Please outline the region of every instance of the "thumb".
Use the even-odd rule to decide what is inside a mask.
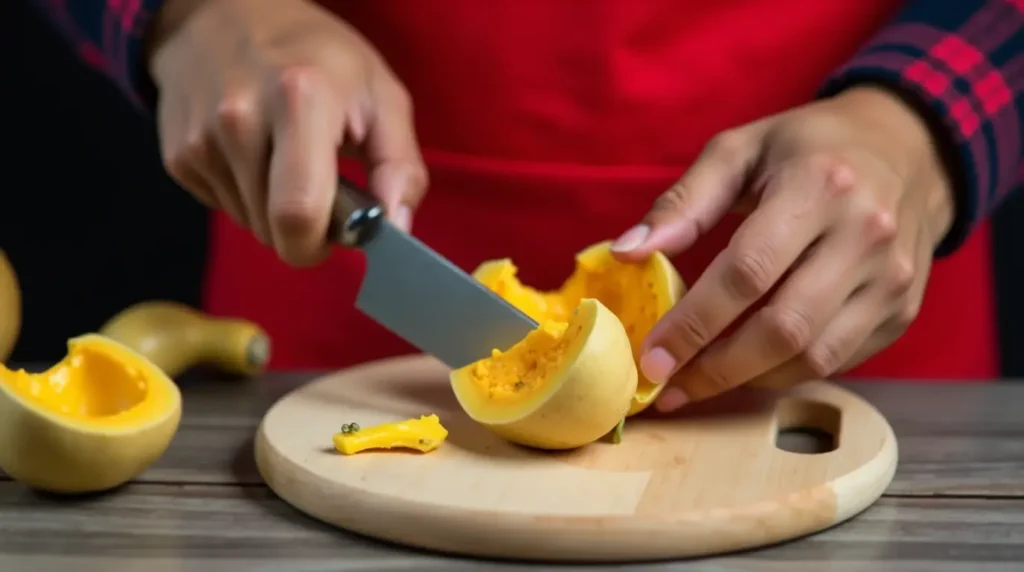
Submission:
[[[623,261],[641,261],[657,250],[671,257],[691,247],[694,242],[716,224],[735,202],[756,162],[760,146],[753,130],[741,130],[733,132],[723,132],[709,142],[694,163],[678,181],[656,199],[640,223],[624,233],[612,244],[611,251]]]
[[[379,102],[368,128],[364,149],[369,175],[369,190],[381,203],[392,222],[404,230],[410,231],[412,216],[426,192],[428,181],[427,171],[419,147],[414,128],[411,104],[404,92],[399,96],[394,96]]]

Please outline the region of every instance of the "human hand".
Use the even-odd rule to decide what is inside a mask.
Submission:
[[[171,176],[208,207],[224,209],[238,224],[248,227],[263,244],[274,247],[281,259],[296,266],[320,262],[330,252],[326,236],[337,180],[338,150],[356,154],[366,162],[370,189],[396,224],[408,229],[412,214],[426,190],[427,175],[415,136],[409,95],[375,49],[352,27],[308,0],[169,0],[156,18],[148,38],[150,71],[159,91],[158,126],[164,165]]]
[[[847,370],[894,342],[914,319],[921,305],[934,250],[952,223],[954,198],[926,124],[907,104],[883,89],[859,86],[828,100],[820,101],[725,132],[714,138],[678,183],[658,198],[641,223],[619,238],[617,256],[625,260],[641,260],[657,249],[671,256],[687,249],[732,207],[744,203],[753,208],[727,245],[674,308],[657,323],[645,341],[640,367],[650,380],[668,384],[655,407],[665,412],[747,383],[778,387]],[[768,302],[726,338],[719,335],[763,297]]]

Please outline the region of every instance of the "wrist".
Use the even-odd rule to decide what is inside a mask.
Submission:
[[[927,111],[919,108],[896,91],[881,86],[856,85],[834,96],[840,105],[873,133],[884,156],[893,161],[900,174],[907,182],[908,188],[923,193],[923,213],[933,244],[937,246],[952,227],[956,212],[956,202],[951,176],[943,160],[943,155],[935,132],[925,115]]]
[[[166,42],[171,37],[175,35],[198,9],[207,4],[213,3],[211,0],[166,0],[154,16],[143,38],[144,50],[143,54],[148,68],[151,68],[153,57]]]

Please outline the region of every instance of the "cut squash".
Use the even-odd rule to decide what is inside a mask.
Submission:
[[[540,449],[571,449],[596,441],[615,428],[629,411],[638,383],[637,369],[631,353],[630,341],[617,317],[597,299],[584,298],[568,313],[567,321],[545,320],[522,340],[505,352],[494,350],[491,356],[453,371],[450,375],[451,385],[461,408],[474,420],[509,441]]]
[[[539,291],[522,284],[517,277],[517,269],[512,260],[502,259],[484,262],[472,273],[475,278],[510,303],[540,323],[549,322],[564,322],[583,298],[595,298],[615,314],[625,329],[629,339],[634,361],[639,368],[640,348],[646,336],[660,318],[685,294],[685,285],[680,275],[667,257],[657,252],[642,263],[624,263],[614,258],[610,250],[611,242],[605,241],[588,247],[576,256],[575,270],[557,291]],[[662,386],[651,383],[641,372],[636,393],[632,400],[628,415],[639,413],[652,403]]]
[[[435,414],[421,416],[420,418],[382,424],[362,429],[356,424],[348,424],[343,426],[341,431],[335,434],[332,438],[335,449],[343,455],[351,455],[365,451],[393,449],[407,449],[427,453],[433,451],[444,442],[448,434],[447,429],[441,425],[439,417]]]
[[[0,363],[5,362],[10,356],[19,337],[21,325],[21,293],[18,279],[13,267],[1,249],[0,251]]]
[[[82,493],[103,491],[122,484],[140,473],[164,453],[177,430],[181,413],[181,397],[177,387],[157,366],[129,348],[96,333],[69,339],[67,356],[60,362],[40,374],[0,367],[0,466],[9,476],[34,488],[57,493]]]

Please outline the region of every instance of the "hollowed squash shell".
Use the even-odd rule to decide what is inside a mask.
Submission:
[[[177,430],[181,413],[181,397],[177,386],[157,367],[134,350],[96,333],[69,339],[66,358],[40,374],[10,369],[0,363],[0,466],[9,476],[34,488],[57,493],[97,492],[118,486],[140,473],[164,453]]]

